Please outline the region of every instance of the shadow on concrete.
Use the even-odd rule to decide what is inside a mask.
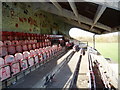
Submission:
[[[57,66],[57,60],[63,56],[64,54],[68,52],[67,50],[61,55],[57,56],[52,60],[51,60],[38,68],[27,75],[22,78],[15,84],[9,87],[12,88],[32,88],[33,87],[40,82],[43,77],[47,74],[54,68]]]

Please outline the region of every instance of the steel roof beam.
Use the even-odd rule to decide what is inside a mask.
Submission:
[[[57,9],[61,12],[62,12],[62,8],[56,0],[50,0]]]
[[[106,6],[101,5],[103,6],[101,6],[100,4],[95,15],[92,26],[91,26],[90,30],[93,28],[102,15],[106,9]]]
[[[75,15],[78,19],[79,24],[81,24],[79,15],[77,9],[76,5],[75,4],[74,0],[68,0],[69,4]]]

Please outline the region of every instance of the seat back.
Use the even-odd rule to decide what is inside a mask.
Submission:
[[[34,41],[35,40],[32,40],[28,41],[32,44]]]
[[[20,67],[19,62],[15,62],[15,59],[13,55],[9,55],[5,56],[5,62],[6,64],[10,64],[12,73],[12,75],[14,75],[20,72]]]
[[[16,40],[14,40],[13,42],[12,40],[12,45],[18,45],[20,43]]]
[[[25,40],[25,44],[28,44],[30,42],[27,40]]]
[[[11,41],[4,41],[4,45],[7,46],[11,45]]]
[[[36,49],[36,44],[31,45],[33,46],[33,49]]]
[[[4,65],[5,63],[4,59],[2,58],[0,58],[0,67]]]
[[[6,66],[4,66],[0,68],[0,79],[1,77],[0,81],[2,81],[10,77],[11,77],[10,66],[8,65]]]
[[[38,42],[37,44],[36,42],[36,48],[38,49],[40,47]]]
[[[28,50],[31,50],[32,49],[32,45],[30,44],[28,44]]]
[[[24,60],[21,60],[20,64],[21,68],[22,71],[27,69],[28,67],[28,63],[26,59],[22,59]]]
[[[17,45],[16,48],[16,52],[20,53],[21,51],[22,53],[22,46],[21,45]]]
[[[0,47],[2,47],[3,46],[3,42],[1,40],[0,42]]]
[[[18,41],[19,45],[23,45],[23,40],[20,40]]]
[[[36,54],[39,54],[40,53],[39,49],[35,49]]]
[[[30,56],[33,57],[37,55],[35,51],[36,50],[30,50]]]
[[[12,63],[11,68],[12,72],[12,76],[20,72],[20,66],[19,62],[14,62],[16,63]]]
[[[2,57],[8,55],[7,47],[3,46],[4,47],[0,47],[0,57]]]
[[[24,51],[23,54],[23,59],[28,59],[30,57],[30,53],[28,51]]]
[[[7,64],[11,63],[15,61],[15,59],[13,55],[9,55],[5,56],[5,63]]]
[[[28,49],[27,45],[23,45],[23,51],[27,51]]]
[[[11,54],[15,54],[16,52],[15,46],[8,46],[8,53]]]
[[[34,43],[37,43],[37,40],[34,40]]]
[[[19,61],[23,60],[23,54],[21,53],[16,53],[15,56],[15,60],[17,61],[21,60]]]
[[[23,52],[23,59],[29,60],[28,61],[28,66],[31,67],[34,65],[34,58],[29,55],[31,54],[27,51]]]
[[[39,47],[42,48],[43,47],[42,42],[39,42]]]

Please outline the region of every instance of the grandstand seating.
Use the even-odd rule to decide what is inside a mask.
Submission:
[[[2,33],[2,38],[0,42],[0,78],[1,78],[0,80],[3,81],[7,79],[16,75],[22,71],[24,71],[29,68],[30,68],[35,65],[40,64],[43,62],[47,62],[45,61],[54,55],[57,55],[55,54],[63,48],[60,46],[54,45],[52,46],[49,35],[43,35],[27,33],[17,32],[9,32],[5,31],[3,32]]]
[[[9,64],[9,65],[11,68],[11,72],[12,76],[20,72],[20,67],[18,66],[20,66],[18,61],[16,61],[13,55],[8,55],[6,56],[5,57],[5,64]]]
[[[23,58],[23,54],[21,53],[16,53],[15,56],[15,60],[19,61],[20,63],[20,70],[22,71],[27,69],[28,67],[27,59],[25,59]]]

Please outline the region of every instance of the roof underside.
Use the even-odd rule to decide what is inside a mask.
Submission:
[[[43,10],[54,14],[62,18],[64,22],[80,28],[84,29],[84,30],[92,32],[98,34],[102,34],[107,33],[116,32],[120,31],[120,13],[119,6],[120,2],[105,2],[106,3],[100,2],[89,2],[82,0],[85,2],[73,2],[73,0],[64,0],[64,2],[59,2],[59,0],[46,0],[50,2],[44,2],[46,3],[41,2],[41,3],[38,7]],[[116,6],[117,4],[118,6],[118,7]],[[112,4],[114,3],[114,5]]]
[[[112,28],[116,27],[120,25],[120,11],[118,10],[116,10],[112,8],[107,7],[103,14],[101,16],[98,21],[99,22],[108,26]],[[78,13],[88,18],[93,20],[97,11],[99,4],[94,3],[90,2],[75,2],[76,8],[77,6]],[[72,11],[72,10],[68,2],[58,2],[61,6],[61,7],[66,9]]]
[[[34,9],[41,10],[54,14],[60,18],[64,22],[70,24],[72,26],[78,27],[90,32],[98,34],[102,34],[107,33],[116,32],[120,31],[120,0],[110,0],[112,1],[106,0],[101,0],[104,2],[94,2],[97,0],[81,0],[83,2],[79,2],[80,0],[36,0],[32,2],[36,2],[38,3],[33,3]],[[24,0],[20,0],[22,1]],[[27,0],[26,1],[27,3]],[[28,1],[29,3],[29,0]]]

